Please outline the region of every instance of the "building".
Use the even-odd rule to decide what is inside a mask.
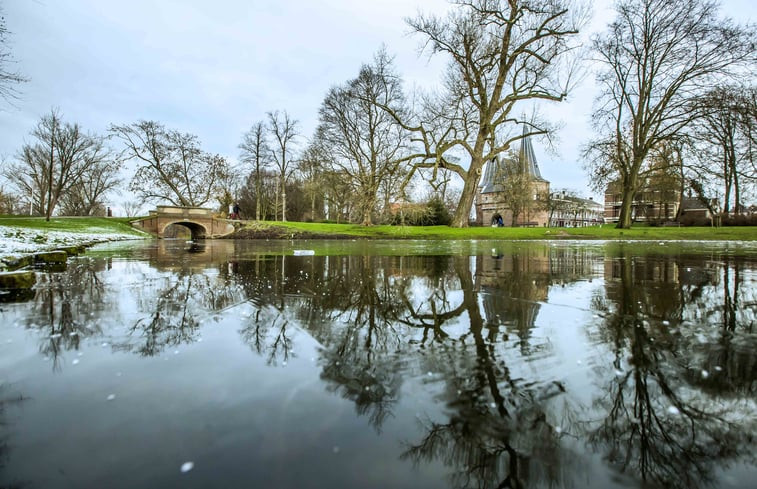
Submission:
[[[529,136],[525,136],[522,140],[517,159],[517,170],[521,176],[527,176],[529,185],[525,198],[525,204],[513,223],[513,213],[506,202],[504,183],[510,171],[507,167],[507,161],[503,158],[497,158],[487,162],[484,174],[475,198],[476,223],[482,225],[495,225],[499,224],[507,226],[548,226],[548,214],[544,198],[549,195],[549,182],[542,177]],[[528,128],[524,126],[524,136]]]
[[[583,227],[599,225],[604,223],[604,214],[605,210],[602,204],[593,200],[593,198],[586,199],[572,195],[563,190],[551,193],[548,207],[549,213],[549,226],[554,227]]]
[[[702,220],[709,220],[713,217],[711,210],[719,209],[718,199],[708,199],[709,207],[700,198],[691,197],[691,190],[689,196],[681,199],[678,190],[657,188],[652,184],[648,182],[635,194],[631,207],[631,217],[633,222],[650,222],[663,223],[679,220],[685,216],[689,219]],[[618,223],[622,201],[622,190],[619,182],[610,183],[605,194],[604,216],[606,222]]]
[[[650,182],[646,182],[634,196],[631,206],[631,219],[635,222],[655,221],[660,222],[671,221],[676,218],[678,207],[678,192],[672,189],[662,189],[654,186]],[[618,223],[622,201],[622,188],[620,182],[616,181],[609,184],[605,193],[604,217],[606,222]]]

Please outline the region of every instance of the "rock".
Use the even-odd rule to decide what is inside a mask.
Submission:
[[[67,246],[69,247],[64,247],[57,250],[55,251],[61,251],[65,252],[68,256],[76,256],[84,252],[86,247],[82,246]]]
[[[43,252],[34,254],[34,259],[35,263],[51,264],[54,263],[64,263],[67,261],[68,255],[65,251],[53,251],[51,252]]]
[[[30,265],[34,262],[32,256],[26,255],[21,257],[5,259],[4,258],[3,263],[7,269],[11,271],[16,270]]]
[[[34,271],[17,271],[15,272],[0,272],[0,289],[29,289],[36,283],[36,277]]]

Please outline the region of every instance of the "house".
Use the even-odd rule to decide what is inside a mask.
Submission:
[[[583,227],[599,225],[604,223],[604,207],[601,203],[594,201],[591,197],[587,199],[572,195],[564,190],[551,193],[548,207],[549,215],[549,227]]]
[[[707,199],[707,205],[700,198],[692,197],[690,189],[688,196],[681,199],[678,189],[657,187],[648,180],[643,187],[635,194],[632,204],[632,220],[636,222],[671,222],[685,218],[690,221],[699,221],[710,220],[713,216],[711,211],[719,209],[718,199]],[[609,185],[605,194],[604,217],[607,222],[618,222],[622,200],[621,188],[619,182],[614,182]]]
[[[651,181],[647,181],[634,196],[631,206],[631,219],[636,222],[653,221],[671,221],[676,218],[678,207],[678,192],[672,188],[660,188],[654,185]],[[616,181],[609,184],[605,193],[604,212],[604,218],[606,222],[618,223],[622,201],[622,188],[620,182]]]

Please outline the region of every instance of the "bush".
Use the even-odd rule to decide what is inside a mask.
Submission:
[[[404,205],[391,217],[390,224],[395,225],[410,225],[419,226],[448,225],[451,221],[451,217],[448,210],[440,198],[435,197],[424,204],[408,204]]]
[[[712,223],[710,218],[703,216],[694,214],[690,214],[684,213],[679,218],[679,223],[683,226],[710,226]]]
[[[721,224],[724,226],[753,226],[757,225],[757,215],[753,214],[751,215],[739,214],[735,215],[731,215],[721,214]]]

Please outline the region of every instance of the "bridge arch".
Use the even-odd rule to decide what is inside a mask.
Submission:
[[[159,236],[163,236],[165,231],[169,226],[176,225],[182,226],[188,228],[191,234],[191,240],[203,239],[207,237],[209,233],[206,227],[199,223],[183,220],[176,220],[176,221],[164,223],[161,229],[159,229],[158,234]]]

